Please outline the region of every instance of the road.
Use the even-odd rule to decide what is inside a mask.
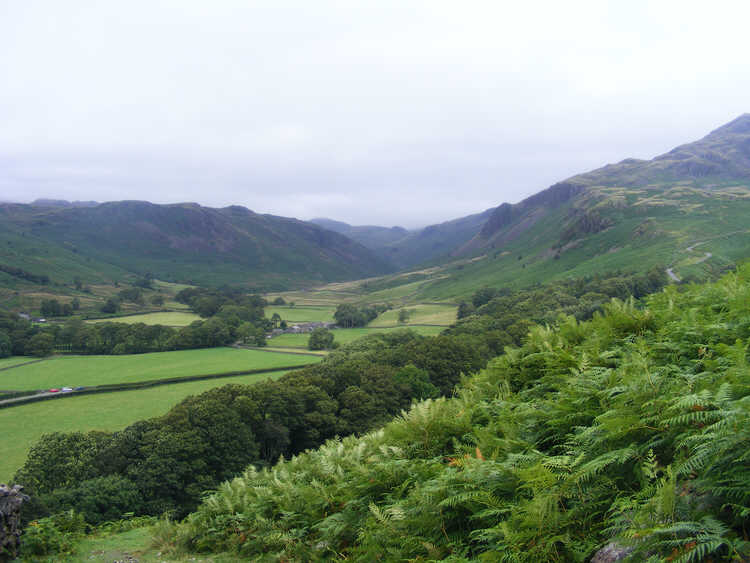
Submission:
[[[673,282],[680,283],[682,280],[674,272],[672,266],[666,269],[667,274]],[[709,242],[710,241],[704,241],[695,243],[685,249],[686,252],[692,252],[695,247]],[[712,252],[706,252],[704,256],[693,264],[699,264],[703,262],[712,257]]]

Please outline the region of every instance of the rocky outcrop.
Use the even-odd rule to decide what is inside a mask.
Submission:
[[[21,492],[23,488],[19,484],[12,487],[0,483],[0,561],[8,561],[14,558],[17,554],[20,542],[21,530],[21,525],[20,510],[23,503],[29,500],[29,497]]]
[[[629,555],[633,551],[633,547],[625,547],[614,542],[612,542],[603,547],[595,554],[591,560],[591,563],[614,563],[620,561]]]

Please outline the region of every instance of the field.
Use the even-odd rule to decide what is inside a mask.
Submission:
[[[35,361],[35,358],[24,356],[13,356],[15,357],[4,358],[0,359],[0,370],[10,367],[15,366],[26,363]]]
[[[32,390],[66,386],[72,387],[144,381],[164,378],[211,374],[254,369],[267,369],[312,363],[318,360],[312,356],[230,348],[213,348],[206,349],[119,356],[62,356],[0,372],[0,389],[11,390]]]
[[[372,327],[333,330],[335,341],[342,345],[350,343],[357,339],[367,335],[385,332],[407,328],[426,336],[433,336],[439,334],[443,329],[443,327],[435,326],[400,326],[402,327],[380,328],[370,328]],[[269,340],[269,344],[275,348],[306,348],[309,337],[309,334],[283,334]]]
[[[389,310],[383,313],[371,322],[369,326],[372,328],[381,327],[408,327],[408,325],[427,325],[448,326],[456,322],[457,306],[446,304],[418,304],[411,306],[404,306],[403,308],[409,311],[414,311],[410,315],[406,325],[398,323],[398,316],[401,308]]]
[[[174,405],[189,395],[194,395],[212,388],[228,384],[250,384],[270,378],[275,379],[281,376],[283,371],[270,374],[257,374],[174,384],[140,390],[77,396],[38,402],[0,410],[0,425],[4,436],[12,436],[13,440],[3,440],[0,444],[0,482],[9,482],[17,469],[23,464],[29,449],[44,433],[98,430],[112,431],[124,428],[133,422],[164,414]],[[271,356],[275,354],[259,352]]]
[[[142,314],[91,320],[87,322],[93,323],[114,322],[129,324],[142,323],[149,325],[161,325],[175,327],[180,327],[187,326],[197,320],[201,320],[201,317],[193,313],[185,312],[155,312]]]
[[[281,318],[289,323],[300,322],[334,322],[333,314],[336,307],[324,306],[297,306],[293,307],[285,306],[269,306],[265,308],[265,316],[270,319],[274,313],[278,313]]]

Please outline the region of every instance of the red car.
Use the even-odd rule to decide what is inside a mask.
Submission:
[[[52,388],[47,391],[51,393],[56,393],[60,392],[60,389],[58,388]]]

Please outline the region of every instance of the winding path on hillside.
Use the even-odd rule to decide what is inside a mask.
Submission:
[[[737,234],[750,232],[750,230],[739,230],[716,236],[706,240],[694,243],[684,249],[687,252],[693,252],[696,247],[707,243],[716,239],[727,237]],[[682,281],[674,272],[673,267],[669,266],[665,271],[672,281],[679,283]],[[692,264],[699,264],[707,260],[714,255],[710,252],[706,252],[704,256]]]

